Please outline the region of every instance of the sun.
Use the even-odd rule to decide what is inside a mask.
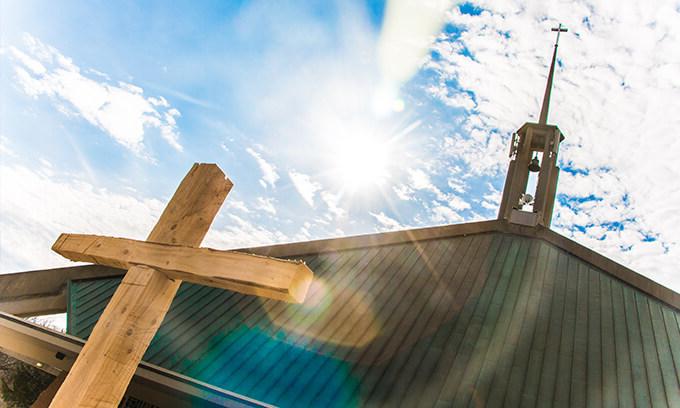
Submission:
[[[365,135],[355,134],[346,136],[336,142],[331,153],[334,163],[334,173],[343,186],[348,191],[357,191],[380,186],[389,178],[389,170],[391,162],[391,151],[389,142],[373,135]]]
[[[325,152],[322,156],[325,161],[322,165],[325,169],[324,173],[342,193],[361,193],[362,197],[376,193],[384,193],[383,188],[393,179],[399,176],[403,163],[399,163],[400,158],[413,157],[409,153],[407,136],[419,126],[420,121],[415,121],[405,126],[393,118],[377,118],[369,113],[356,117],[338,116],[324,121],[323,144]]]

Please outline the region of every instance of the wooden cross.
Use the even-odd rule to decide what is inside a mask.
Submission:
[[[90,262],[129,269],[95,326],[89,338],[49,407],[117,407],[121,400],[142,357],[160,325],[182,281],[229,289],[249,294],[293,302],[303,302],[313,275],[303,262],[282,260],[235,252],[198,248],[233,184],[215,164],[194,164],[171,199],[146,241],[85,235],[61,234],[52,249],[71,260]]]

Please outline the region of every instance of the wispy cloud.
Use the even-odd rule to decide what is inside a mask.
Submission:
[[[436,199],[445,200],[447,196],[436,186],[432,182],[429,174],[421,169],[408,169],[409,188],[416,190],[427,191],[432,193],[438,198]]]
[[[260,183],[265,189],[267,186],[274,187],[276,183],[280,178],[276,170],[275,166],[264,159],[260,153],[249,147],[245,149],[256,161],[263,175],[260,181]]]
[[[482,204],[481,202],[482,207],[488,210],[497,211],[499,209],[502,197],[502,192],[497,190],[494,186],[487,182],[488,193],[484,194]]]
[[[156,91],[161,92],[167,95],[170,95],[175,98],[203,108],[210,109],[217,109],[217,106],[213,105],[208,101],[197,98],[193,96],[157,83],[151,83],[143,82],[143,85],[148,87]]]
[[[414,191],[412,188],[405,184],[398,184],[400,185],[393,186],[393,190],[396,195],[400,200],[407,201],[414,200]]]
[[[263,211],[271,215],[276,215],[277,211],[275,206],[276,200],[273,198],[258,197],[256,201],[256,209]]]
[[[454,210],[447,206],[441,205],[440,203],[434,202],[434,204],[430,211],[430,218],[432,222],[440,224],[460,223],[465,219]]]
[[[456,211],[463,211],[471,208],[471,205],[459,195],[453,192],[445,192],[434,184],[429,174],[421,169],[408,169],[409,181],[409,186],[401,185],[395,188],[395,192],[400,199],[407,200],[414,196],[414,190],[432,193],[438,202],[437,206],[444,205]],[[454,184],[455,190],[459,191],[463,188]],[[450,187],[451,181],[449,180],[446,187]],[[457,220],[460,221],[460,215]]]
[[[405,227],[401,223],[385,214],[385,213],[381,211],[379,212],[370,212],[369,214],[378,222],[379,226],[378,230],[382,231],[386,231],[402,229]]]
[[[225,200],[224,205],[223,203],[223,208],[230,210],[235,210],[240,211],[244,213],[250,213],[250,211],[247,207],[243,201],[235,199],[230,197],[229,199]]]
[[[228,249],[232,249],[260,245],[266,245],[284,242],[290,240],[287,235],[275,228],[261,225],[257,225],[247,219],[231,214],[227,216],[229,222],[226,226],[219,228],[211,228],[206,236],[204,245],[210,247]]]
[[[320,195],[322,200],[326,205],[331,218],[335,217],[336,219],[344,217],[347,215],[347,211],[340,206],[341,193],[334,193],[327,191],[321,191]]]
[[[55,103],[57,109],[69,115],[81,117],[107,134],[117,142],[137,155],[149,158],[144,145],[145,129],[157,129],[164,140],[177,151],[182,151],[176,120],[181,115],[177,109],[171,107],[163,97],[145,97],[143,89],[130,83],[120,82],[114,84],[94,71],[82,70],[69,58],[61,53],[55,48],[42,42],[29,34],[25,34],[22,50],[13,46],[8,49],[15,63],[14,70],[16,80],[26,94],[33,97],[48,97]]]
[[[321,185],[319,183],[312,181],[310,176],[302,173],[291,170],[288,174],[293,183],[294,186],[298,192],[304,200],[310,207],[314,207],[314,198],[317,192],[321,189]],[[330,195],[326,197],[330,199]]]

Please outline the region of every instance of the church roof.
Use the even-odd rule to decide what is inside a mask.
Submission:
[[[255,253],[304,259],[316,275],[305,304],[295,305],[184,283],[144,357],[144,361],[266,403],[283,406],[412,405],[566,406],[599,405],[679,406],[680,330],[679,295],[547,229],[540,227],[524,228],[501,220],[252,249]],[[69,280],[68,332],[86,339],[121,278]]]

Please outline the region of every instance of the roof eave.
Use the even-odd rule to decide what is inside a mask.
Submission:
[[[542,226],[526,226],[510,223],[504,220],[483,221],[422,228],[345,237],[235,249],[239,251],[274,257],[294,258],[310,254],[363,248],[493,232],[507,233],[544,240],[566,251],[624,282],[680,310],[680,294],[570,239]],[[62,312],[66,310],[66,285],[69,280],[100,278],[119,276],[125,274],[124,270],[94,265],[83,265],[74,267],[32,271],[4,275],[0,275],[0,310],[19,315],[32,315]]]
[[[162,406],[193,407],[199,402],[199,406],[230,407],[270,407],[270,405],[214,386],[143,361],[138,367],[128,392],[137,397],[142,397],[149,402]],[[68,371],[83,347],[85,341],[76,337],[50,330],[12,315],[0,312],[0,350],[34,366],[39,361],[43,370],[55,374]]]

